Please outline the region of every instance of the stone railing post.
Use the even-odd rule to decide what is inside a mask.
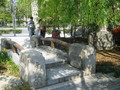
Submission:
[[[39,36],[33,35],[31,39],[31,44],[32,48],[39,47],[41,44],[42,46],[42,41],[39,39],[42,37]]]
[[[11,46],[8,42],[8,40],[12,40],[8,38],[1,38],[1,52],[4,48],[7,49],[11,49]]]
[[[96,52],[94,48],[87,45],[85,45],[74,43],[76,44],[71,44],[69,48],[69,56],[70,64],[75,67],[81,70],[83,70],[83,75],[91,75],[89,74],[95,73],[96,61]]]
[[[28,83],[31,87],[37,89],[46,85],[46,71],[45,64],[45,60],[41,53],[40,52],[33,49],[29,49],[27,50],[23,50],[20,55],[20,72],[21,78],[24,82]]]

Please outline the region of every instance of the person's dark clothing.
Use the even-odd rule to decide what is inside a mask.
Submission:
[[[40,25],[41,36],[44,37],[45,37],[46,31],[46,26],[42,25]]]
[[[56,39],[59,39],[60,37],[60,31],[58,30],[53,30],[52,33],[52,37]],[[60,45],[58,43],[54,43],[54,44],[56,48],[60,48]]]
[[[28,22],[28,28],[30,39],[32,36],[33,34],[34,36],[35,24],[34,26],[34,22],[35,21],[31,20],[29,21]]]

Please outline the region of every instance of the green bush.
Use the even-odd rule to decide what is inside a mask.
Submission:
[[[0,30],[0,33],[3,34],[8,34],[12,31],[8,30]]]
[[[13,61],[11,57],[10,60],[5,63],[5,67],[7,68],[7,73],[14,76],[19,77],[20,77],[19,66],[17,66]]]
[[[3,34],[8,34],[12,32],[18,33],[18,34],[22,32],[22,30],[18,29],[11,29],[9,30],[0,30],[0,33]]]
[[[10,31],[17,33],[21,33],[23,31],[19,29],[10,29]]]
[[[96,68],[96,72],[99,73],[103,73],[107,74],[110,73],[114,73],[112,74],[116,77],[120,77],[120,67],[116,66],[102,66],[104,65],[101,66],[97,65]]]

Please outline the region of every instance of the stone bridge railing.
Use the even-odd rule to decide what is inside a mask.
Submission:
[[[18,63],[17,63],[20,67],[21,79],[26,82],[30,84],[30,86],[36,89],[49,85],[51,85],[50,83],[54,84],[56,81],[54,82],[48,81],[48,77],[47,77],[48,72],[47,68],[49,68],[53,66],[59,66],[57,65],[61,63],[60,62],[56,63],[58,60],[62,61],[62,63],[67,62],[66,64],[70,64],[73,67],[80,71],[82,70],[82,75],[89,75],[95,73],[96,61],[96,52],[94,48],[90,46],[76,43],[72,44],[67,43],[56,39],[50,38],[41,38],[34,36],[32,39],[31,43],[33,48],[28,49],[24,49],[23,47],[16,43],[10,40],[6,39],[2,39],[2,48],[6,48],[11,50],[9,53],[11,52],[15,63],[16,60],[18,60]],[[60,50],[52,48],[48,46],[42,46],[40,45],[44,43],[43,41],[50,41],[52,46],[54,47],[53,42],[59,43],[60,44],[66,47],[68,47],[69,50],[68,53],[66,53]],[[15,58],[14,54],[17,55],[17,58]],[[61,81],[64,79],[59,79],[61,80],[57,80],[57,81]],[[49,64],[53,64],[52,66]]]
[[[61,40],[53,38],[42,38],[39,36],[34,35],[31,40],[31,45],[34,49],[34,47],[38,47],[44,44],[45,45],[46,45],[45,42],[50,42],[50,46],[53,48],[57,48],[55,47],[55,43],[59,44],[67,48],[70,46],[70,43],[65,42]]]
[[[8,49],[7,50],[8,55],[12,57],[14,62],[15,62],[15,64],[19,65],[19,56],[21,51],[24,50],[24,47],[23,47],[17,43],[13,41],[10,40],[12,39],[6,38],[2,38],[1,41],[1,51],[4,51],[4,49]]]

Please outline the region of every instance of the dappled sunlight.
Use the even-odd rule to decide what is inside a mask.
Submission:
[[[110,50],[108,51],[97,51],[96,58],[97,63],[96,68],[96,72],[107,73],[113,73],[114,76],[119,77],[120,77],[120,54],[119,50]]]
[[[73,75],[80,74],[80,71],[75,68],[74,68],[69,65],[64,66],[63,64],[63,66],[55,67],[56,68],[51,68],[47,70],[48,80],[53,79],[53,80],[56,79],[68,77]]]
[[[97,61],[97,62],[106,61],[117,63],[120,63],[120,52],[116,50],[112,50],[108,51],[97,51],[96,57]]]

